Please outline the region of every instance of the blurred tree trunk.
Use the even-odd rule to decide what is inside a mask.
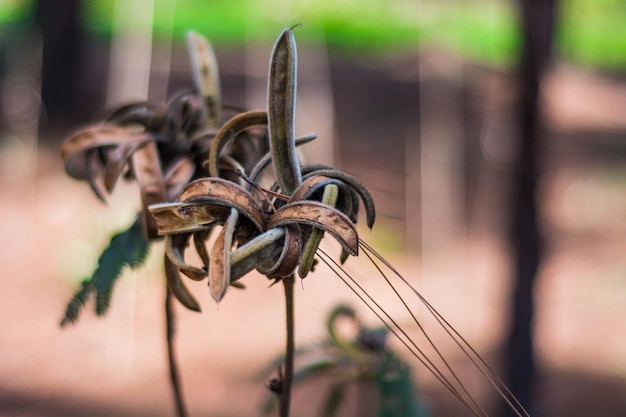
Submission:
[[[35,20],[40,29],[43,43],[42,75],[41,96],[46,109],[48,121],[47,128],[69,120],[74,121],[80,110],[79,101],[79,69],[82,63],[81,56],[83,35],[80,23],[80,14],[81,0],[62,0],[58,1],[38,0],[35,4]]]
[[[511,247],[513,251],[514,279],[514,287],[512,296],[510,332],[508,336],[505,360],[509,387],[532,415],[534,410],[533,393],[535,378],[535,362],[532,333],[533,328],[534,302],[533,296],[537,272],[542,258],[543,241],[540,229],[537,202],[537,185],[540,179],[539,159],[541,155],[542,127],[540,100],[540,84],[551,54],[556,16],[557,0],[517,0],[522,24],[523,42],[519,66],[518,83],[520,89],[517,120],[518,126],[518,155],[514,168],[512,196]],[[501,413],[506,416],[515,415],[511,410]]]

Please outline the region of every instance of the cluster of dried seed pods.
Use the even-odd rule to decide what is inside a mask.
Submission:
[[[305,277],[312,268],[316,251],[324,233],[330,233],[343,247],[342,262],[350,255],[357,255],[359,240],[356,228],[360,203],[364,203],[368,226],[373,227],[375,212],[372,197],[356,178],[344,172],[322,165],[300,165],[295,147],[315,138],[311,135],[297,139],[294,132],[296,93],[296,47],[292,29],[285,29],[275,44],[270,63],[268,94],[268,111],[253,111],[240,114],[227,121],[219,130],[213,139],[207,161],[210,176],[192,181],[181,193],[176,202],[150,205],[150,209],[158,228],[158,233],[165,236],[167,256],[180,272],[194,280],[208,278],[211,295],[218,302],[223,298],[229,286],[254,268],[268,277],[280,279],[289,276],[297,269],[300,276]],[[242,133],[258,127],[267,128],[270,152],[259,159],[249,172],[225,154],[224,150],[236,143]],[[177,275],[169,274],[170,287],[179,300],[190,309],[198,304]],[[203,265],[199,267],[185,263],[184,251],[192,239]],[[265,191],[257,185],[261,176],[271,163],[276,183]],[[223,165],[235,168],[239,178],[236,182],[221,177]],[[209,253],[205,244],[214,226],[222,226]]]
[[[324,165],[300,165],[295,148],[316,138],[315,134],[295,138],[296,73],[297,61],[296,46],[292,29],[285,29],[276,41],[270,63],[267,111],[234,111],[223,107],[215,58],[209,43],[198,34],[189,34],[188,42],[197,90],[178,95],[162,108],[146,103],[136,103],[119,108],[102,124],[79,131],[66,140],[61,150],[67,172],[73,177],[86,180],[100,199],[112,191],[120,176],[136,180],[140,188],[145,235],[151,240],[165,236],[165,270],[169,288],[181,303],[192,310],[199,310],[199,304],[183,284],[180,273],[194,280],[208,278],[212,296],[217,302],[223,298],[228,287],[254,268],[270,278],[282,278],[296,271],[304,278],[312,268],[317,248],[325,231],[336,238],[343,247],[342,261],[358,252],[358,236],[355,227],[361,200],[364,204],[368,226],[372,227],[375,216],[374,204],[368,192],[353,176]],[[185,262],[184,253],[191,240],[202,261],[200,268]],[[271,165],[277,183],[263,191],[257,184]],[[210,251],[206,245],[215,226],[222,226]]]
[[[152,239],[160,238],[154,220],[147,210],[149,205],[174,201],[184,187],[192,180],[210,175],[204,161],[224,117],[228,120],[234,114],[241,113],[240,109],[222,108],[217,65],[213,52],[207,40],[192,32],[188,38],[196,89],[178,94],[163,106],[142,102],[122,106],[116,110],[100,124],[83,129],[70,136],[62,145],[61,152],[67,173],[75,178],[87,181],[98,198],[105,201],[106,195],[112,192],[119,178],[124,177],[134,179],[139,185],[143,210],[142,218],[147,238]],[[248,129],[237,137],[238,146],[232,147],[224,161],[238,161],[232,169],[249,169],[268,151],[266,131]],[[230,178],[236,178],[231,171]]]

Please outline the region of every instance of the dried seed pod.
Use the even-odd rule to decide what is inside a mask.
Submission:
[[[258,266],[257,270],[264,275],[270,278],[282,278],[291,274],[298,265],[301,252],[301,240],[299,227],[295,225],[285,227],[285,234],[281,252],[277,257],[272,257],[266,262]]]
[[[358,195],[349,185],[338,179],[314,175],[312,176],[305,176],[303,182],[290,197],[289,201],[308,200],[323,201],[323,192],[327,186],[333,184],[338,187],[338,193],[337,200],[332,205],[348,216],[354,224],[357,220],[354,211],[358,209]],[[357,205],[355,206],[355,201]]]
[[[147,135],[141,135],[128,142],[123,143],[116,147],[113,152],[108,154],[108,159],[104,174],[104,184],[108,193],[112,193],[113,190],[117,181],[123,172],[133,154],[138,151],[149,142],[154,139]]]
[[[108,125],[129,126],[136,125],[143,126],[147,130],[157,130],[163,121],[163,110],[162,106],[144,101],[145,102],[137,102],[123,105],[115,109],[106,117],[105,122]]]
[[[174,201],[187,184],[191,181],[196,171],[196,168],[194,164],[189,158],[183,157],[179,157],[172,161],[168,166],[164,174],[164,179],[166,191],[166,196],[168,201]]]
[[[219,160],[222,150],[242,132],[253,127],[260,126],[266,126],[268,123],[268,116],[267,112],[259,111],[249,111],[233,117],[220,128],[212,142],[207,163],[209,168],[209,172],[212,177],[219,177]]]
[[[369,228],[372,228],[375,221],[376,214],[375,209],[375,204],[373,198],[365,186],[355,177],[345,172],[335,169],[319,169],[305,176],[307,178],[314,175],[324,176],[340,180],[344,182],[360,196],[365,206],[366,216],[366,223]]]
[[[149,208],[150,205],[165,201],[165,187],[158,150],[154,142],[148,142],[143,147],[132,154],[132,160],[133,174],[140,188],[143,213],[142,217],[144,224],[144,228],[146,235],[149,239],[154,239],[159,236],[157,224],[154,218],[150,215]]]
[[[249,181],[256,182],[259,177],[266,168],[271,164],[272,160],[272,154],[268,153],[263,156],[256,164],[250,172]],[[313,133],[296,139],[295,144],[296,147],[307,143],[317,138],[317,134]],[[249,190],[253,187],[249,184],[246,188]]]
[[[184,259],[184,252],[191,236],[190,232],[185,234],[166,235],[164,241],[166,255],[169,259],[171,263],[175,265],[181,273],[194,280],[200,281],[207,277],[208,273],[206,270],[186,263]]]
[[[311,232],[311,234],[305,243],[300,262],[298,273],[301,278],[306,277],[313,266],[316,252],[324,233],[321,229],[314,227]],[[322,199],[322,203],[332,207],[336,205],[340,188],[334,184],[329,184],[324,187],[324,193]]]
[[[206,242],[213,228],[207,228],[207,229],[199,231],[193,233],[193,240],[195,249],[203,264],[205,272],[209,270],[210,258],[206,246]]]
[[[259,205],[252,195],[239,185],[229,181],[219,178],[208,177],[196,180],[190,183],[180,195],[179,200],[184,203],[205,203],[208,205],[214,205],[233,208],[237,209],[252,222],[258,231],[265,231],[265,221]]]
[[[209,286],[211,294],[215,301],[219,303],[223,298],[231,282],[231,262],[233,239],[237,222],[239,217],[239,212],[232,207],[229,217],[218,235],[212,249],[212,255],[210,260],[209,277]]]
[[[231,258],[231,281],[234,281],[256,268],[268,259],[272,259],[279,255],[284,248],[276,243],[285,236],[285,228],[281,227],[268,230],[236,249]]]
[[[215,128],[219,127],[221,118],[221,95],[218,66],[214,51],[209,41],[202,36],[194,32],[188,32],[187,37],[188,47],[190,54],[194,80],[197,88],[202,97],[204,111],[208,128]]]
[[[297,85],[297,57],[295,39],[291,29],[285,29],[275,43],[270,62],[268,93],[269,108],[268,113],[268,123],[272,161],[277,180],[283,193],[290,194],[298,187],[302,180],[299,161],[296,154],[294,125],[295,121],[295,109]]]
[[[347,216],[337,210],[319,202],[309,201],[296,201],[288,204],[282,207],[273,214],[269,220],[267,227],[271,228],[293,224],[302,224],[319,228],[326,232],[330,233],[350,254],[354,256],[358,255],[358,235],[354,225]]]
[[[159,234],[163,235],[195,232],[206,229],[217,223],[222,223],[226,220],[229,210],[224,205],[212,204],[202,201],[198,202],[168,203],[153,204],[149,208],[151,216],[155,219],[158,229]]]
[[[168,256],[164,256],[164,260],[165,272],[168,286],[173,295],[186,307],[191,310],[201,312],[200,306],[196,299],[191,294],[180,279],[179,271],[177,267],[173,264]]]
[[[100,200],[105,201],[106,187],[102,185],[106,165],[109,161],[111,150],[120,145],[130,141],[134,142],[145,139],[143,127],[133,126],[122,126],[99,125],[79,131],[65,140],[61,148],[61,155],[65,165],[65,170],[71,177],[81,180],[86,180],[94,193]]]

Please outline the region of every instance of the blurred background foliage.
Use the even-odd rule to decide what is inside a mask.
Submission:
[[[299,34],[299,42],[325,42],[330,45],[348,50],[362,50],[375,51],[412,48],[433,43],[446,47],[469,58],[497,65],[511,65],[519,50],[520,33],[514,1],[497,0],[451,0],[432,2],[413,0],[313,0],[294,2],[279,0],[230,0],[226,1],[180,0],[175,3],[175,17],[171,28],[170,7],[161,7],[165,0],[156,0],[154,14],[154,36],[169,36],[172,29],[175,38],[180,38],[192,27],[215,42],[239,44],[252,41],[268,42],[275,36],[275,25],[267,24],[286,14],[293,17],[294,23],[304,23],[308,29]],[[626,27],[624,23],[626,4],[623,0],[561,0],[556,43],[558,54],[561,58],[583,66],[612,71],[619,71],[626,68]],[[84,0],[82,23],[90,34],[108,36],[113,29],[114,2],[106,0]],[[32,10],[33,0],[0,0],[0,23],[4,25],[28,20]]]

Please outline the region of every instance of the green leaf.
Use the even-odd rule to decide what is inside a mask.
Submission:
[[[68,324],[72,324],[77,321],[80,311],[84,306],[88,297],[95,289],[92,279],[86,279],[81,282],[81,287],[76,291],[67,305],[65,313],[60,325],[62,327]]]
[[[108,246],[103,252],[98,262],[98,266],[92,277],[96,292],[96,314],[100,316],[107,313],[110,302],[113,286],[126,264],[131,268],[135,268],[143,264],[148,253],[149,243],[143,233],[141,218],[138,218],[131,226],[130,228],[113,236]]]
[[[74,294],[67,305],[65,313],[60,325],[62,326],[75,323],[89,296],[94,292],[96,297],[96,314],[100,316],[105,314],[108,310],[114,283],[120,275],[125,265],[135,268],[141,265],[144,261],[148,252],[149,244],[143,233],[141,218],[138,218],[128,229],[113,236],[108,246],[101,255],[98,261],[98,266],[91,277],[82,281],[81,286]]]

